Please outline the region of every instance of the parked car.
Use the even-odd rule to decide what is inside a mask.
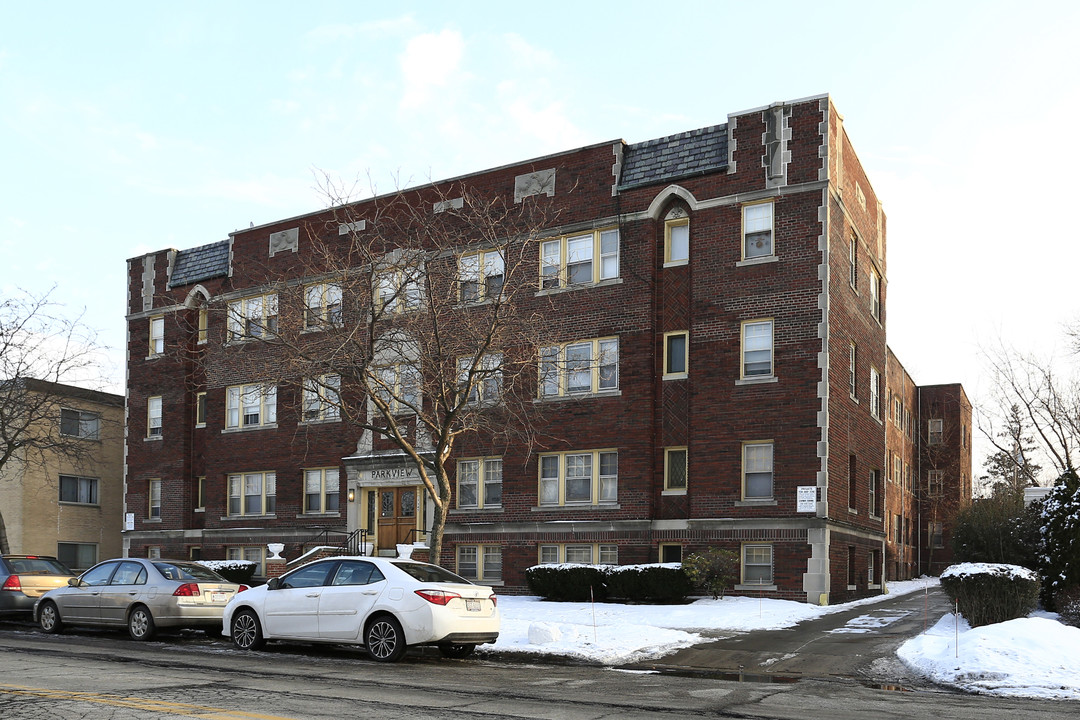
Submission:
[[[236,647],[246,650],[261,648],[267,639],[363,645],[374,660],[388,662],[399,660],[410,645],[436,645],[445,657],[466,657],[478,644],[493,643],[499,635],[500,619],[496,597],[491,587],[476,585],[438,566],[409,560],[359,556],[328,558],[312,562],[231,599],[223,615],[223,634],[230,636]]]
[[[24,613],[28,615],[32,614],[36,601],[47,591],[64,586],[75,574],[55,557],[35,555],[1,555],[0,560],[0,614]]]
[[[126,627],[133,640],[151,639],[158,628],[216,628],[220,626],[223,611],[229,601],[247,587],[226,580],[212,570],[192,562],[155,559],[123,558],[101,562],[68,582],[68,586],[48,591],[35,603],[34,616],[42,631],[56,634],[66,625],[107,626]]]

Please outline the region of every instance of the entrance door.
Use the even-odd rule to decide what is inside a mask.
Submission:
[[[416,526],[416,509],[417,487],[398,487],[396,488],[383,488],[379,490],[378,544],[381,551],[393,551],[396,545],[411,542],[415,539],[410,533]]]

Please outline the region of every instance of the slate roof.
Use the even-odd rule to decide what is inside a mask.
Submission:
[[[170,281],[170,287],[176,287],[227,275],[229,271],[230,241],[226,240],[177,252]]]
[[[623,156],[623,168],[619,188],[624,189],[669,181],[679,178],[720,170],[727,166],[727,124],[721,124],[626,146]]]

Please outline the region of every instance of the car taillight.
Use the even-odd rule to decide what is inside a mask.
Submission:
[[[10,575],[5,581],[0,590],[21,591],[21,582],[18,575]]]
[[[239,593],[248,590],[246,589],[251,589],[247,586],[242,584],[240,586],[239,584],[237,591],[235,592]]]
[[[416,590],[415,593],[429,602],[433,604],[445,606],[453,599],[460,598],[460,594],[439,590]]]
[[[495,594],[491,594],[489,598],[494,606],[497,606],[497,597]]]
[[[174,591],[173,596],[182,597],[197,597],[201,595],[200,589],[197,583],[187,583],[180,586]]]

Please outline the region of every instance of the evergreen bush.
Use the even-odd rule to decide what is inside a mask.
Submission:
[[[1080,627],[1080,584],[1056,593],[1054,598],[1056,607],[1062,621],[1069,625],[1076,627]]]
[[[1047,609],[1055,610],[1057,594],[1080,585],[1080,479],[1075,472],[1070,470],[1062,474],[1049,494],[1039,503],[1033,503],[1032,507],[1037,508],[1041,518],[1041,540],[1038,566],[1043,579],[1042,600]]]
[[[1027,616],[1036,608],[1040,585],[1038,575],[1033,571],[1016,565],[985,563],[964,563],[951,566],[942,573],[940,580],[943,589],[951,600],[958,605],[959,611],[973,628]]]
[[[734,551],[713,547],[703,554],[691,554],[682,561],[683,569],[687,577],[692,584],[703,588],[712,595],[713,599],[722,598],[726,587],[733,586],[738,577],[739,565],[739,555]]]
[[[659,603],[684,601],[693,589],[693,584],[678,564],[662,564],[660,565],[642,565],[621,567],[617,566],[609,568],[606,573],[606,581],[608,588],[608,597],[624,599],[637,602],[648,602]]]
[[[605,575],[600,566],[563,564],[561,565],[541,565],[528,568],[525,573],[527,585],[532,593],[545,599],[554,601],[585,602],[592,600],[601,601],[607,598],[607,590]]]

